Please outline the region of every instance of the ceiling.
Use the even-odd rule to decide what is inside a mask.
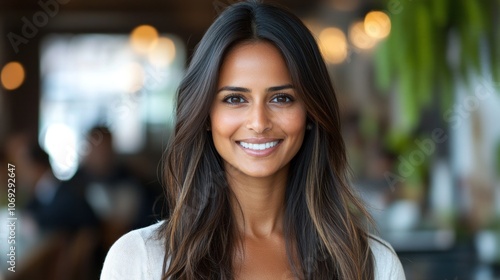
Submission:
[[[183,10],[204,9],[209,9],[215,7],[222,7],[238,1],[232,0],[185,0],[181,1],[165,0],[102,0],[41,0],[41,2],[56,2],[60,5],[63,5],[67,10],[90,11],[104,11],[137,12],[150,11],[159,12],[173,10],[179,11]],[[27,0],[2,0],[0,3],[0,10],[4,11],[23,10],[39,10],[39,1]],[[307,9],[315,4],[319,0],[311,0],[307,1],[301,0],[274,0],[273,3],[284,5],[293,10]]]
[[[37,0],[0,0],[0,29],[2,25],[5,33],[12,32],[20,34],[24,25],[23,18],[33,22],[36,14],[45,10],[39,3],[45,4],[49,10],[55,11],[44,26],[40,29],[41,33],[59,32],[84,33],[92,32],[103,33],[123,33],[131,31],[135,26],[142,24],[149,24],[154,26],[161,32],[178,34],[187,41],[198,41],[204,32],[213,21],[219,11],[229,4],[238,1],[234,0],[185,0],[181,1],[165,0]],[[303,14],[315,8],[321,0],[276,0],[271,2],[287,7],[299,15]]]

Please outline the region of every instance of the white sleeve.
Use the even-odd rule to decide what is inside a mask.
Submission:
[[[108,252],[102,270],[100,280],[126,280],[128,279],[133,280],[148,279],[147,274],[147,270],[148,258],[144,240],[138,231],[133,231],[124,235],[114,243]]]
[[[391,245],[377,237],[370,237],[370,247],[374,256],[375,280],[406,280],[402,265],[397,255]]]

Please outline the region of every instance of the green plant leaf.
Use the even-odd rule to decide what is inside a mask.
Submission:
[[[449,16],[448,10],[449,8],[449,1],[447,0],[433,0],[435,1],[430,1],[432,14],[433,21],[435,22],[437,26],[442,28],[443,27],[447,24]]]
[[[417,45],[416,54],[417,80],[415,95],[416,100],[418,100],[419,105],[425,106],[430,102],[432,94],[433,72],[434,72],[433,65],[433,55],[436,51],[434,46],[435,42],[432,30],[430,14],[426,5],[424,2],[416,2],[416,16],[415,20],[416,32],[416,40]]]
[[[389,48],[389,44],[388,39],[378,44],[375,54],[375,67],[376,71],[375,72],[376,86],[384,92],[387,93],[391,85],[392,79],[392,75],[393,71],[391,71],[392,65],[390,52]]]

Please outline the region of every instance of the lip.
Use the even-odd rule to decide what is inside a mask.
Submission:
[[[235,141],[238,142],[244,142],[254,144],[260,144],[264,143],[277,141],[281,141],[283,139],[275,138],[250,138],[246,139],[242,139]]]
[[[283,139],[273,138],[252,138],[248,139],[244,139],[236,141],[236,144],[247,154],[254,157],[264,157],[268,156],[278,149],[283,141]],[[240,143],[240,142],[244,142],[254,144],[261,144],[271,142],[275,142],[273,141],[278,141],[278,143],[273,147],[268,148],[263,150],[255,150],[247,148],[244,148]]]

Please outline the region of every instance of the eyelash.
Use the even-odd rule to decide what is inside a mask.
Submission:
[[[233,98],[239,98],[244,100],[244,97],[242,95],[238,94],[230,94],[226,96],[225,96],[223,100],[224,103],[227,103],[231,105],[236,105],[240,103],[244,103],[243,102],[233,103],[235,102],[230,102],[228,101],[232,99]]]
[[[223,100],[224,103],[227,103],[231,105],[236,105],[245,102],[228,102],[233,98],[240,98],[240,100],[242,99],[246,101],[243,95],[237,94],[230,94],[226,96],[225,96]],[[289,101],[281,102],[275,102],[280,104],[291,103],[295,101],[295,100],[291,95],[282,93],[277,93],[279,94],[274,95],[271,100],[273,100],[277,98],[287,98],[288,100]]]
[[[282,93],[277,93],[279,94],[274,95],[272,99],[273,100],[277,98],[285,98],[289,99],[289,101],[281,102],[278,103],[291,103],[295,101],[295,100],[291,95]]]

